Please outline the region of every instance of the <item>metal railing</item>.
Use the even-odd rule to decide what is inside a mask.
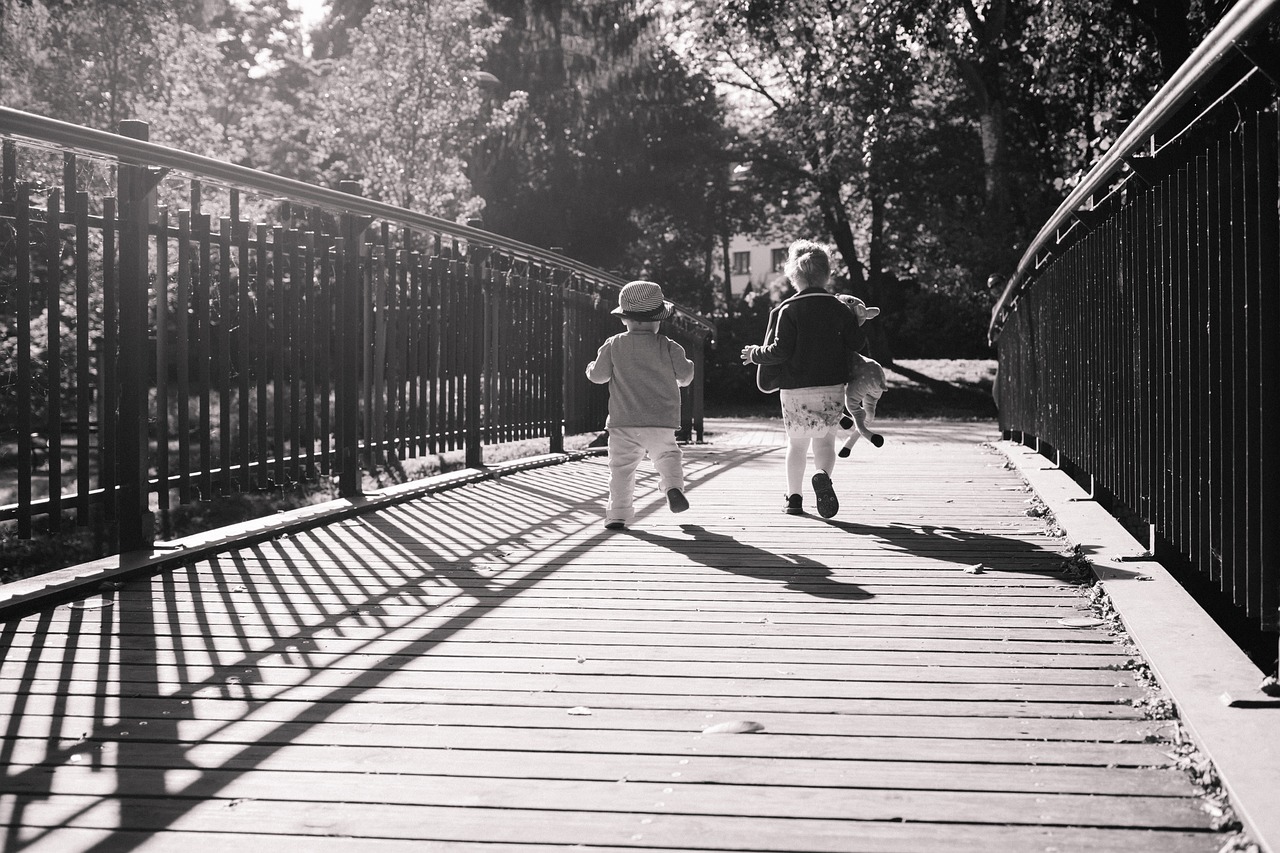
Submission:
[[[172,500],[187,502],[335,477],[343,496],[359,495],[363,472],[397,459],[462,450],[468,466],[482,465],[484,445],[545,438],[552,453],[563,451],[564,435],[602,430],[608,391],[587,381],[584,368],[605,338],[621,329],[609,312],[624,280],[550,251],[361,197],[358,185],[323,188],[149,143],[145,123],[123,122],[119,136],[0,107],[3,165],[0,186],[0,322],[7,330],[0,379],[0,485],[12,498],[0,501],[0,519],[15,523],[20,537],[30,537],[38,517],[55,533],[69,511],[76,525],[104,529],[122,552],[143,548],[154,538],[154,510],[167,511]],[[715,327],[682,307],[664,329],[685,346],[699,371],[683,398],[682,431],[688,437],[702,437],[703,344]]]
[[[998,403],[1002,430],[1050,453],[1119,514],[1134,515],[1147,525],[1155,556],[1177,569],[1206,604],[1245,631],[1280,631],[1280,538],[1274,516],[1280,507],[1280,456],[1266,437],[1280,411],[1280,247],[1276,67],[1273,52],[1248,43],[1277,18],[1277,0],[1241,0],[1146,107],[1046,224],[1024,255],[993,312],[989,338],[999,347]]]

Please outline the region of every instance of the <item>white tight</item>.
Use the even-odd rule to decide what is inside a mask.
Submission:
[[[811,438],[807,437],[789,437],[786,458],[787,494],[803,494],[804,474],[811,444],[815,469],[831,475],[836,459],[835,434],[828,434]]]

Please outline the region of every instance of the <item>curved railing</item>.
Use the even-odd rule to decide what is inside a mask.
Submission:
[[[993,310],[989,331],[989,341],[995,344],[1003,323],[1022,289],[1032,281],[1036,273],[1071,235],[1072,231],[1095,219],[1094,210],[1104,204],[1094,196],[1116,192],[1143,166],[1133,158],[1143,156],[1142,148],[1153,145],[1157,134],[1185,107],[1194,100],[1229,60],[1236,58],[1239,45],[1275,17],[1280,0],[1240,0],[1135,118],[1050,217],[1025,251]]]
[[[1280,503],[1280,458],[1268,440],[1280,411],[1280,179],[1275,52],[1265,41],[1268,26],[1280,17],[1278,0],[1241,0],[1072,192],[1029,247],[993,312],[990,335],[1000,354],[996,392],[1003,431],[1035,445],[1075,476],[1116,514],[1144,525],[1154,552],[1241,641],[1275,647],[1267,632],[1280,631],[1280,530],[1271,517]]]
[[[150,143],[143,123],[124,122],[119,136],[0,107],[3,168],[0,186],[0,319],[8,333],[0,390],[2,412],[0,474],[0,519],[13,519],[24,537],[41,516],[57,531],[64,510],[118,538],[121,551],[144,547],[154,533],[153,511],[167,512],[173,497],[186,502],[334,477],[345,496],[359,495],[363,470],[460,449],[469,465],[481,465],[485,445],[544,438],[552,452],[563,450],[564,435],[602,430],[608,391],[585,380],[585,364],[619,324],[609,313],[625,280],[550,251],[359,196],[357,185],[324,188]],[[684,397],[683,433],[701,437],[703,344],[715,327],[680,307],[665,329],[686,346],[699,371]]]

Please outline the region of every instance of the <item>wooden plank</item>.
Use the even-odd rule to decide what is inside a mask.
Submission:
[[[732,721],[746,714],[772,734],[1057,741],[1090,741],[1110,743],[1144,743],[1173,733],[1174,721],[1034,718],[972,718],[955,715],[935,715],[922,710],[914,714],[871,712],[833,717],[815,704],[796,712],[755,708],[751,699],[742,699],[736,708],[711,710],[692,700],[685,709],[575,706],[589,708],[591,720],[579,721],[595,730],[700,732],[713,725]],[[572,722],[562,701],[542,706],[509,701],[497,706],[484,704],[474,695],[470,705],[425,702],[322,702],[326,724],[363,725],[541,728],[563,728]],[[18,725],[6,734],[11,737],[37,737],[56,718],[57,730],[80,733],[102,727],[136,728],[139,720],[159,721],[173,713],[173,698],[160,696],[110,697],[102,704],[97,697],[73,697],[32,694],[18,702],[4,701],[0,708],[19,706],[23,716],[33,722],[29,731]],[[253,708],[246,699],[191,697],[183,708],[183,726],[199,721],[200,725],[234,721],[251,713],[255,720],[289,723],[299,710],[287,704]]]
[[[1147,692],[1135,685],[992,684],[987,683],[896,681],[774,681],[765,688],[753,681],[738,679],[697,679],[685,677],[615,678],[609,680],[587,676],[525,674],[507,676],[497,685],[492,674],[435,672],[429,678],[404,676],[389,672],[377,674],[375,686],[353,681],[355,671],[308,674],[304,669],[266,671],[274,680],[244,679],[257,671],[239,660],[230,664],[232,673],[220,672],[216,679],[192,682],[163,673],[119,679],[120,688],[143,696],[157,689],[173,692],[180,688],[220,693],[230,677],[238,690],[250,683],[247,694],[264,701],[281,697],[320,697],[364,690],[385,689],[402,696],[407,692],[466,690],[553,691],[559,694],[593,694],[606,691],[618,694],[715,697],[758,695],[797,700],[898,699],[932,701],[1134,703]],[[61,683],[54,679],[25,677],[19,680],[0,679],[0,688],[35,690]],[[87,677],[97,673],[97,667],[79,667]]]
[[[901,791],[881,785],[845,788],[840,797],[815,798],[810,787],[774,784],[757,786],[696,784],[668,779],[655,782],[604,780],[597,781],[541,779],[535,787],[518,780],[462,775],[276,772],[247,775],[232,771],[205,770],[189,775],[194,787],[218,791],[212,803],[230,807],[233,801],[277,799],[282,792],[305,787],[311,804],[346,804],[463,807],[495,807],[559,812],[652,813],[668,815],[728,815],[779,820],[827,819],[851,821],[895,821],[1009,825],[1084,825],[1094,827],[1173,829],[1202,829],[1208,818],[1191,800],[1170,797],[919,790]],[[116,797],[116,782],[109,775],[88,767],[76,767],[49,789],[36,778],[0,787],[5,793],[49,793],[65,801],[69,811],[79,805],[78,797]],[[182,797],[182,787],[176,784],[169,795]]]
[[[639,645],[620,633],[606,642],[584,642],[578,638],[562,638],[535,636],[509,642],[498,638],[470,640],[453,637],[448,644],[424,652],[461,658],[540,658],[609,661],[717,662],[792,663],[799,659],[809,663],[844,665],[887,665],[920,664],[931,666],[1123,670],[1135,659],[1122,653],[1098,654],[1006,653],[995,647],[984,652],[925,649],[902,649],[885,642],[883,648],[850,650],[776,647],[726,642],[722,645],[694,646],[684,643],[650,643]],[[200,653],[217,657],[235,653],[251,653],[257,657],[291,656],[302,650],[317,667],[345,655],[377,655],[389,658],[423,654],[409,637],[402,640],[379,638],[266,639],[246,646],[245,638],[207,637],[201,642]],[[61,651],[60,659],[128,660],[131,652],[115,647],[106,650],[86,648],[64,649],[62,645],[48,642],[37,645],[42,657],[52,657]],[[189,638],[157,637],[152,651],[160,661],[188,652]],[[31,635],[16,638],[10,649],[31,648]]]
[[[743,640],[741,622],[703,622],[630,619],[552,618],[536,616],[454,625],[454,637],[477,631],[550,631],[574,638],[588,632],[619,631],[638,635],[659,634],[680,643],[687,638],[736,638],[737,642],[748,644],[776,637],[819,643],[880,639],[985,641],[1002,642],[1022,641],[1057,645],[1071,643],[1110,646],[1115,644],[1114,636],[1095,629],[1069,629],[1057,624],[1033,627],[1007,624],[1007,620],[933,625],[913,620],[909,625],[904,617],[891,622],[864,619],[841,623],[804,623],[802,630],[786,623],[755,621],[751,635]],[[69,631],[78,634],[94,628],[122,635],[155,635],[154,620],[120,618],[110,606],[98,609],[58,608],[38,630],[40,636],[53,636]],[[237,624],[237,636],[280,638],[280,626],[257,624],[240,619]],[[332,619],[293,626],[311,639],[338,634],[339,626]],[[421,622],[402,627],[384,625],[378,636],[394,636],[393,632],[417,630]],[[18,628],[14,635],[33,636],[32,628]]]
[[[1045,845],[1123,853],[1139,848],[1171,852],[1209,849],[1207,833],[1171,830],[1101,830],[1090,827],[1014,827],[833,819],[793,819],[780,821],[743,816],[665,815],[649,803],[626,813],[508,809],[497,803],[447,807],[356,803],[310,803],[283,812],[271,801],[238,799],[230,814],[226,804],[215,800],[195,804],[180,798],[131,796],[114,799],[132,827],[156,831],[172,827],[181,832],[225,831],[229,827],[270,827],[272,834],[369,836],[448,842],[506,842],[563,843],[567,837],[586,844],[642,845],[649,849],[693,846],[700,849],[797,851],[804,853],[850,849],[886,851],[920,850],[922,844],[934,849],[983,853],[995,849],[1044,849]],[[35,800],[23,809],[23,820],[36,827],[110,827],[118,810],[94,808],[101,801],[91,797],[68,797],[65,810]]]
[[[890,667],[905,669],[917,678],[930,669],[950,674],[949,680],[970,680],[959,674],[972,669],[985,682],[994,671],[1010,671],[1002,680],[1021,681],[1036,671],[1048,673],[1047,682],[1068,679],[1075,683],[1112,683],[1120,676],[1116,671],[1125,668],[1125,658],[1111,658],[1103,661],[1012,656],[880,651],[820,654],[810,650],[799,659],[792,653],[769,655],[754,649],[699,650],[694,654],[682,648],[621,646],[587,648],[568,644],[429,644],[409,641],[373,649],[359,639],[346,642],[346,648],[326,649],[315,643],[288,641],[269,648],[248,649],[234,637],[217,642],[192,643],[162,640],[145,649],[72,649],[58,657],[43,647],[41,657],[65,667],[73,663],[112,663],[126,666],[141,661],[159,665],[207,666],[248,652],[258,667],[289,666],[302,653],[313,668],[327,668],[369,664],[369,668],[392,668],[402,671],[482,671],[515,672],[534,671],[619,672],[642,675],[654,672],[678,672],[682,675],[722,674],[733,678],[749,672],[778,673],[816,679],[858,673],[878,675]],[[10,660],[0,664],[0,677],[28,670],[31,662]]]
[[[455,689],[433,686],[426,697],[421,689],[374,686],[329,688],[305,684],[278,690],[254,686],[252,699],[228,698],[213,686],[199,685],[159,697],[159,701],[186,713],[189,705],[214,698],[234,703],[264,703],[271,698],[287,696],[289,702],[340,703],[349,705],[364,703],[390,707],[399,704],[511,705],[530,708],[553,707],[563,710],[570,707],[720,711],[747,715],[763,713],[882,714],[1062,719],[1066,718],[1144,720],[1144,714],[1128,702],[1111,695],[1098,702],[1074,701],[1069,697],[1030,699],[1023,697],[1003,701],[941,696],[935,699],[879,696],[874,692],[852,697],[829,697],[757,696],[578,692],[564,690],[536,691],[496,688]],[[98,715],[105,715],[122,697],[84,684],[63,684],[52,681],[33,681],[15,707],[21,709],[46,697],[55,697],[69,707],[74,703],[91,699]],[[130,697],[140,706],[157,694],[137,691]]]
[[[503,779],[569,779],[617,782],[667,782],[677,778],[686,784],[803,785],[813,789],[878,788],[929,791],[964,791],[1164,797],[1195,797],[1196,789],[1188,777],[1161,769],[1042,765],[1028,766],[954,762],[943,766],[927,762],[697,756],[678,758],[663,756],[538,752],[332,746],[321,745],[287,749],[229,744],[212,744],[200,748],[198,770],[335,773],[368,773],[370,767],[412,767],[412,773]],[[121,771],[148,766],[146,757],[118,749],[112,744],[76,746],[70,752],[77,767],[86,762]],[[15,761],[6,785],[15,791],[28,784],[46,784],[55,764]],[[17,758],[42,756],[34,744],[20,743]]]
[[[568,648],[634,646],[654,647],[674,646],[687,649],[749,648],[755,655],[810,650],[819,654],[843,651],[933,652],[1038,656],[1076,656],[1096,661],[1100,665],[1129,660],[1132,650],[1109,639],[1099,642],[1063,642],[959,637],[865,636],[821,636],[765,633],[749,639],[733,633],[584,630],[569,632],[559,630],[559,622],[547,621],[503,631],[476,624],[453,632],[451,644],[472,644],[483,649],[493,643],[534,644],[555,640],[566,642]],[[398,647],[397,642],[417,635],[410,629],[389,629],[371,638],[325,637],[305,638],[309,647],[327,651],[352,650],[358,643],[368,650]],[[80,633],[64,621],[38,633],[26,630],[14,633],[7,644],[11,653],[36,645],[48,651],[65,648],[68,630]],[[298,638],[281,638],[277,632],[254,634],[243,630],[240,636],[256,650],[284,647],[302,641]],[[112,631],[119,641],[132,636],[153,636],[155,630],[139,628],[128,630],[122,626]],[[203,639],[210,644],[218,642],[220,638],[211,634]],[[157,636],[156,641],[163,645],[171,638]]]

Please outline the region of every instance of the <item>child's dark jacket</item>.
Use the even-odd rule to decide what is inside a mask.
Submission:
[[[770,325],[776,326],[777,334],[772,343],[757,349],[752,357],[753,363],[783,365],[780,388],[789,389],[844,384],[849,378],[849,361],[852,354],[863,348],[866,342],[864,334],[852,313],[833,295],[820,288],[809,288],[779,304],[771,312]]]

